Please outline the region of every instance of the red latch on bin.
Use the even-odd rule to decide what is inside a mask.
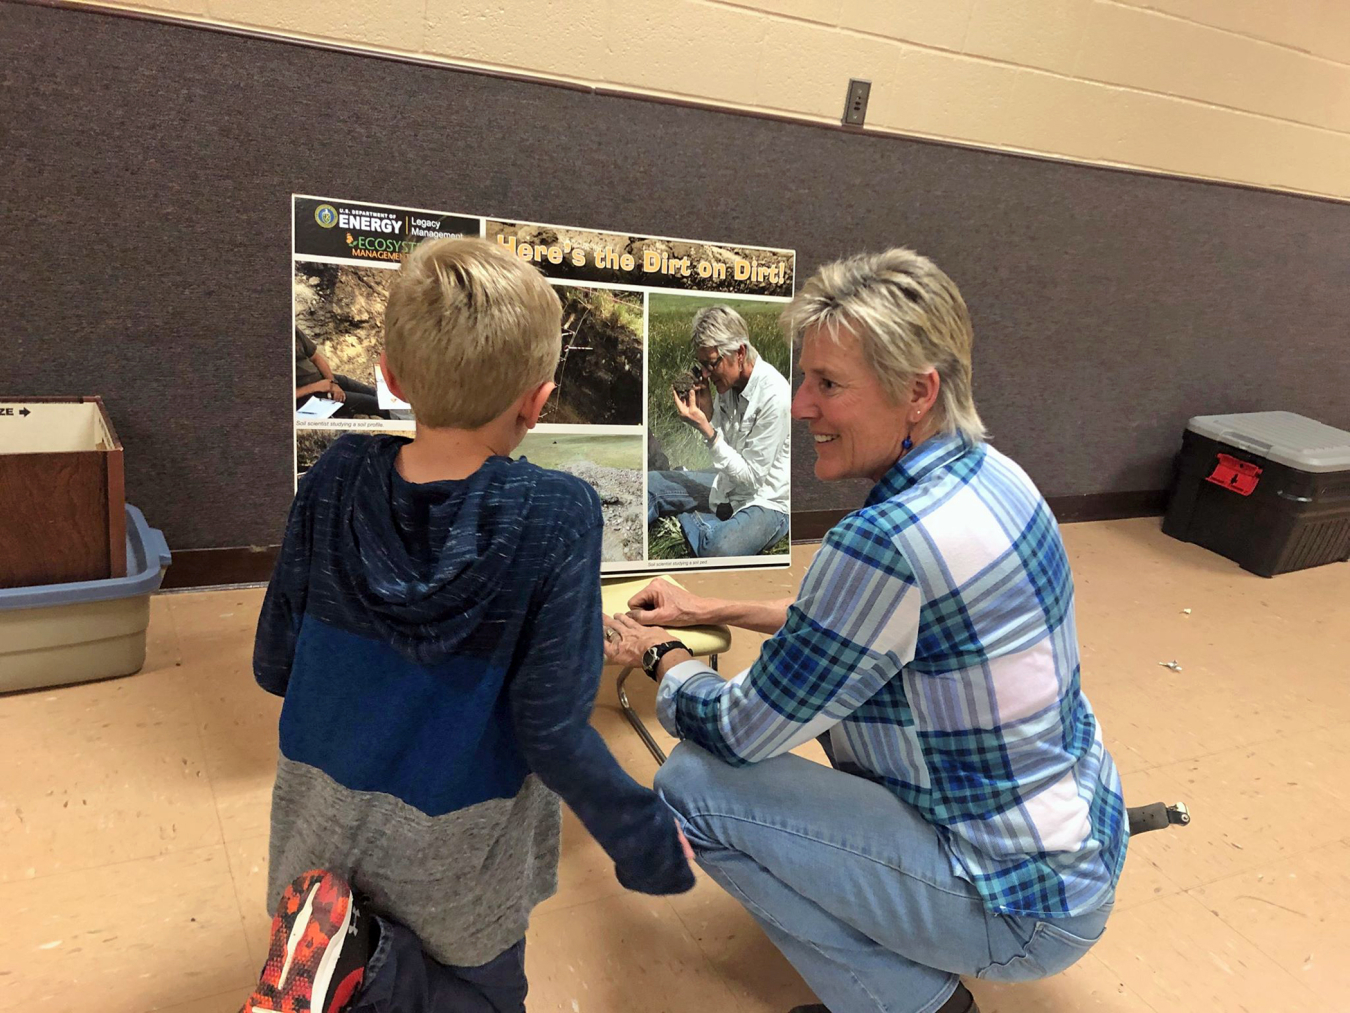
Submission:
[[[1207,477],[1207,481],[1224,487],[1243,496],[1250,496],[1256,489],[1263,469],[1256,465],[1242,461],[1230,455],[1221,453],[1217,455],[1217,463],[1213,472]]]

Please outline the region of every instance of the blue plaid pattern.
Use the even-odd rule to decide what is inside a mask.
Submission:
[[[893,467],[869,495],[867,504],[830,530],[780,631],[765,644],[753,667],[730,682],[692,661],[667,674],[658,695],[658,713],[667,729],[735,765],[767,760],[822,734],[834,765],[881,782],[938,828],[956,873],[974,884],[992,912],[1040,917],[1074,916],[1096,909],[1115,888],[1124,860],[1128,833],[1119,777],[1081,687],[1072,577],[1057,525],[1042,497],[1019,467],[990,446],[946,435],[926,441]]]

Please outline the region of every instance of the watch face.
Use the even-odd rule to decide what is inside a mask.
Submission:
[[[644,670],[650,675],[654,675],[655,667],[666,653],[671,650],[684,647],[680,641],[667,641],[667,642],[649,647],[642,656]]]

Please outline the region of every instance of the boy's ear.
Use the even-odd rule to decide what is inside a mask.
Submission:
[[[527,392],[523,397],[519,417],[527,429],[533,429],[537,423],[544,407],[556,386],[552,381],[545,381],[537,387]]]
[[[379,360],[379,367],[389,391],[400,400],[407,402],[400,384],[390,368],[386,352],[382,351]]]

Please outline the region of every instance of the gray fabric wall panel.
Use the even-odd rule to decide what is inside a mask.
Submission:
[[[0,201],[7,234],[0,246],[0,392],[105,395],[127,448],[128,493],[178,549],[275,542],[290,498],[289,195],[294,191],[454,211],[798,249],[800,277],[835,255],[905,243],[933,257],[959,282],[976,319],[976,396],[997,445],[1017,459],[1050,496],[1162,489],[1187,416],[1282,407],[1350,428],[1350,300],[1350,205],[1183,180],[1138,175],[609,96],[95,13],[0,3]],[[794,442],[794,508],[811,511],[856,505],[863,486],[825,486],[811,478],[812,448],[802,431]]]

